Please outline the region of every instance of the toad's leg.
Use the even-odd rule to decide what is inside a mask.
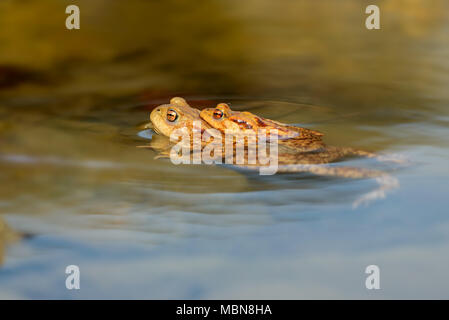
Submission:
[[[280,166],[277,172],[293,172],[296,170],[304,172],[310,172],[319,175],[358,179],[365,178],[375,178],[379,186],[378,188],[357,198],[353,203],[353,208],[356,208],[361,205],[379,199],[385,198],[387,191],[398,188],[399,186],[399,180],[382,171],[350,167],[334,167],[326,165],[288,165],[284,166]]]
[[[385,198],[386,191],[398,188],[399,186],[399,181],[395,178],[382,171],[351,167],[341,167],[331,166],[324,164],[293,164],[289,165],[282,165],[278,166],[277,173],[308,172],[318,175],[357,179],[370,178],[375,178],[379,186],[378,188],[357,198],[353,203],[353,208],[357,208],[359,206],[381,198]],[[248,166],[245,167],[253,170],[258,168],[257,167],[253,167]]]
[[[399,164],[407,164],[408,162],[405,158],[399,155],[381,155],[374,153],[362,150],[352,148],[348,147],[328,147],[328,149],[331,148],[340,153],[342,157],[349,156],[364,157],[369,158],[373,158],[379,161],[384,162],[391,162]]]

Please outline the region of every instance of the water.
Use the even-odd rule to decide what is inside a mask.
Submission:
[[[63,25],[65,1],[27,1],[29,16],[24,3],[0,3],[0,258],[0,298],[270,298],[448,298],[449,234],[448,193],[449,53],[447,2],[443,1],[380,1],[383,29],[371,32],[364,28],[364,2],[347,0],[343,6],[332,1],[294,1],[281,4],[264,1],[207,1],[170,7],[169,3],[79,1],[82,14],[82,29],[68,32]],[[147,143],[147,136],[139,136],[152,108],[180,94],[195,106],[212,106],[219,102],[229,102],[234,109],[248,110],[272,119],[302,125],[325,132],[327,144],[354,147],[389,154],[402,154],[412,162],[404,168],[385,167],[400,183],[400,187],[366,206],[352,209],[353,200],[376,187],[375,181],[341,179],[302,174],[261,177],[218,166],[174,166],[168,161],[153,159],[155,153],[135,146]],[[81,291],[65,289],[65,266],[77,264],[81,271]],[[381,269],[381,290],[366,290],[364,269],[373,263]],[[362,160],[363,165],[376,165]]]

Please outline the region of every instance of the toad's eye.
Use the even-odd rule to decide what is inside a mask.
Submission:
[[[219,120],[217,119],[221,119],[222,118],[224,114],[223,111],[219,110],[220,109],[215,109],[213,113],[213,118]]]
[[[167,112],[167,120],[171,122],[175,122],[178,118],[178,115],[176,111],[172,109],[169,109]]]

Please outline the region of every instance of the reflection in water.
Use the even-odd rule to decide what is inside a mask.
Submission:
[[[448,125],[449,4],[444,0],[377,1],[381,9],[381,31],[368,31],[364,27],[366,1],[231,1],[205,0],[186,3],[176,0],[162,2],[81,0],[81,30],[70,32],[64,28],[65,6],[72,2],[63,0],[32,0],[24,2],[0,1],[0,215],[15,230],[36,235],[10,244],[0,271],[0,297],[71,297],[58,277],[68,264],[79,263],[87,278],[79,297],[226,298],[371,297],[360,286],[364,265],[376,263],[385,269],[385,288],[378,297],[446,297],[449,284],[445,272],[449,263],[443,255],[448,246],[447,189]],[[400,179],[402,187],[382,202],[352,211],[350,203],[375,186],[370,180],[355,181],[300,174],[265,177],[249,175],[219,166],[174,166],[168,161],[154,160],[154,152],[136,148],[147,140],[137,134],[149,119],[150,109],[179,94],[201,107],[212,107],[218,102],[230,102],[233,109],[249,111],[271,119],[324,131],[326,143],[388,153],[402,153],[414,163],[412,167],[391,173]],[[0,232],[0,255],[6,239],[18,238],[4,228]]]

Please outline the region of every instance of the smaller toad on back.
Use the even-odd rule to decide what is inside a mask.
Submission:
[[[244,136],[253,135],[258,139],[264,136],[267,142],[274,136],[278,143],[282,147],[285,152],[291,153],[302,152],[319,151],[326,147],[322,139],[323,134],[321,132],[305,128],[290,125],[261,117],[246,111],[242,112],[234,111],[225,103],[219,103],[216,108],[208,108],[201,111],[200,116],[202,120],[223,133],[232,134],[236,136],[240,135]]]
[[[224,103],[220,103],[214,108],[208,108],[201,111],[200,116],[202,119],[214,128],[219,130],[223,133],[238,134],[248,135],[249,134],[259,134],[265,131],[268,136],[275,133],[275,138],[278,140],[286,140],[294,138],[302,139],[306,138],[316,140],[321,140],[322,133],[309,129],[292,126],[272,120],[261,117],[246,111],[232,111],[228,104]]]

